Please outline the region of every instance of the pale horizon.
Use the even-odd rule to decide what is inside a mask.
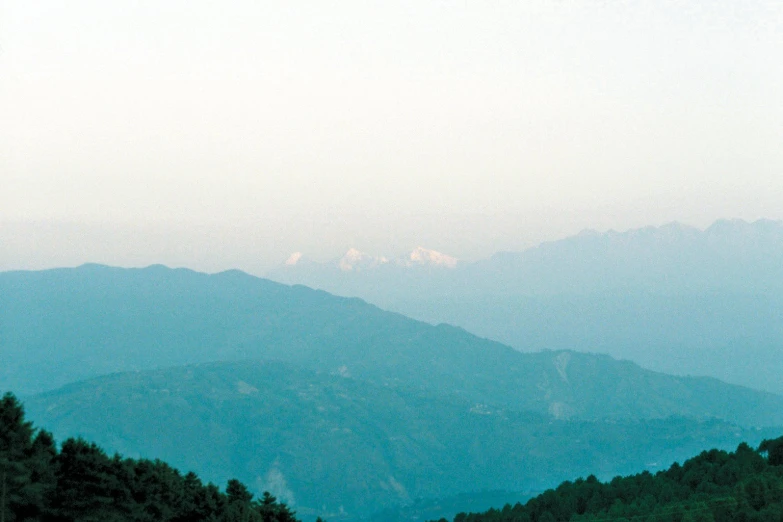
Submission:
[[[278,249],[280,256],[263,259],[252,254],[268,251],[267,245],[255,239],[251,230],[239,227],[227,228],[200,228],[182,225],[168,228],[151,225],[147,227],[73,223],[2,223],[3,239],[0,243],[0,271],[25,270],[37,270],[95,264],[132,268],[160,265],[212,273],[236,269],[258,276],[266,276],[270,270],[284,266],[292,255],[305,260],[326,263],[337,261],[351,249],[393,260],[405,257],[417,248],[431,249],[468,263],[487,259],[498,252],[520,252],[547,242],[562,240],[587,231],[602,233],[615,232],[622,233],[643,228],[678,224],[704,231],[718,221],[740,220],[749,223],[761,220],[783,222],[783,220],[760,217],[752,219],[728,217],[700,224],[674,221],[623,228],[605,227],[585,227],[556,236],[546,237],[525,243],[505,241],[509,248],[462,250],[434,238],[429,242],[404,244],[398,241],[382,244],[363,243],[338,245],[322,250],[292,247],[287,250]]]
[[[219,9],[209,2],[109,3],[89,0],[25,2],[11,0],[0,7],[0,269],[45,267],[97,262],[127,266],[161,263],[213,271],[231,267],[261,274],[298,250],[317,260],[332,259],[351,247],[392,257],[421,245],[468,261],[565,237],[585,229],[622,230],[677,221],[703,228],[719,218],[783,219],[783,107],[778,98],[783,89],[783,4],[762,0],[679,3],[673,2],[470,2],[457,6],[431,2],[373,3],[350,1],[327,7],[318,2],[278,5],[238,0]]]

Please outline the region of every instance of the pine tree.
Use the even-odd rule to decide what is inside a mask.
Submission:
[[[131,493],[126,482],[120,479],[119,467],[98,447],[81,439],[68,439],[63,444],[56,461],[58,468],[58,485],[54,505],[63,521],[98,521],[125,520],[124,508],[132,505]]]
[[[22,406],[11,393],[4,395],[0,401],[0,522],[12,522],[18,519],[16,514],[29,508],[30,499],[31,473],[27,462],[32,449],[32,439],[34,432],[32,423],[24,421],[24,412]]]

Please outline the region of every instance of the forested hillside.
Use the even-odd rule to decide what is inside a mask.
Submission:
[[[36,429],[26,420],[22,406],[12,394],[5,394],[0,400],[0,519],[4,522],[30,521],[53,522],[111,521],[124,522],[185,522],[202,521],[225,522],[297,522],[293,512],[268,493],[255,500],[246,486],[237,480],[229,480],[224,492],[211,483],[204,484],[192,471],[184,475],[163,461],[124,458],[119,455],[109,456],[98,446],[83,439],[66,439],[59,448],[49,432]]]
[[[617,477],[604,484],[593,476],[571,482],[565,482],[555,489],[548,491],[524,503],[476,514],[458,514],[453,522],[548,522],[563,521],[586,522],[626,521],[659,522],[780,522],[783,518],[783,438],[764,440],[756,451],[743,442],[733,453],[712,449],[680,464],[675,463],[667,470],[653,474],[646,472],[622,478]]]
[[[511,410],[491,404],[471,402],[458,395],[434,394],[426,389],[379,385],[339,374],[319,373],[293,364],[276,361],[247,361],[230,363],[214,363],[98,377],[25,399],[31,419],[53,431],[58,438],[81,436],[129,456],[157,457],[219,484],[234,476],[259,493],[266,490],[295,506],[300,515],[357,520],[381,510],[408,505],[419,498],[437,498],[486,490],[541,491],[570,477],[592,473],[604,478],[645,469],[656,470],[710,447],[733,448],[743,440],[757,444],[762,438],[776,435],[780,430],[745,429],[713,419],[705,421],[683,418],[636,420],[559,420],[545,414]]]

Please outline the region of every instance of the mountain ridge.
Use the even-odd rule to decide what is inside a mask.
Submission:
[[[359,379],[391,386],[417,386],[435,393],[455,393],[475,403],[485,403],[520,411],[529,410],[562,418],[660,418],[675,414],[699,418],[716,417],[747,426],[783,425],[783,397],[708,379],[675,377],[645,370],[629,362],[575,352],[543,352],[527,354],[448,325],[433,326],[385,311],[356,298],[342,298],[301,286],[290,287],[235,271],[209,275],[182,269],[124,269],[90,266],[42,272],[0,274],[0,332],[4,340],[5,364],[0,370],[0,386],[28,394],[92,376],[120,371],[150,369],[196,363],[258,359],[278,359],[319,370],[344,371]]]
[[[417,497],[434,498],[485,489],[541,490],[572,475],[593,473],[604,478],[644,468],[653,470],[708,446],[732,447],[742,440],[758,441],[778,431],[745,429],[713,419],[701,421],[683,418],[640,420],[619,419],[590,421],[556,420],[541,413],[512,411],[485,404],[475,404],[455,394],[435,394],[430,390],[372,383],[333,373],[315,371],[295,364],[270,360],[203,364],[100,376],[25,399],[30,418],[54,431],[57,437],[82,436],[131,457],[162,458],[183,469],[192,469],[205,479],[221,482],[227,477],[237,477],[256,491],[268,490],[308,517],[319,515],[339,520],[362,518],[378,510],[412,503]]]
[[[534,352],[548,348],[607,353],[665,373],[716,377],[729,382],[783,394],[783,385],[778,377],[783,368],[783,221],[720,220],[703,230],[677,223],[618,232],[588,231],[519,252],[501,252],[481,261],[461,264],[448,271],[369,270],[358,274],[341,274],[322,268],[270,272],[269,278],[288,283],[305,284],[343,296],[358,296],[376,305],[432,324],[449,323],[523,351]]]

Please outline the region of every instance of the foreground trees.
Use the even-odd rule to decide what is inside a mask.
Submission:
[[[763,441],[757,452],[742,442],[734,453],[716,450],[706,451],[681,465],[676,463],[667,470],[654,475],[647,472],[602,483],[593,476],[573,482],[567,482],[532,499],[525,504],[507,505],[501,510],[494,509],[478,514],[458,514],[454,522],[546,522],[563,521],[586,522],[630,521],[669,522],[783,522],[783,438]]]
[[[96,445],[80,439],[67,439],[58,450],[51,434],[42,430],[35,430],[31,423],[25,420],[22,406],[12,394],[5,394],[0,401],[0,522],[43,521],[60,522],[161,521],[180,522],[199,521],[222,522],[298,522],[291,510],[267,493],[258,501],[238,480],[230,480],[224,494],[214,484],[205,484],[193,473],[182,475],[175,469],[160,461],[126,459],[117,455],[110,457]]]

